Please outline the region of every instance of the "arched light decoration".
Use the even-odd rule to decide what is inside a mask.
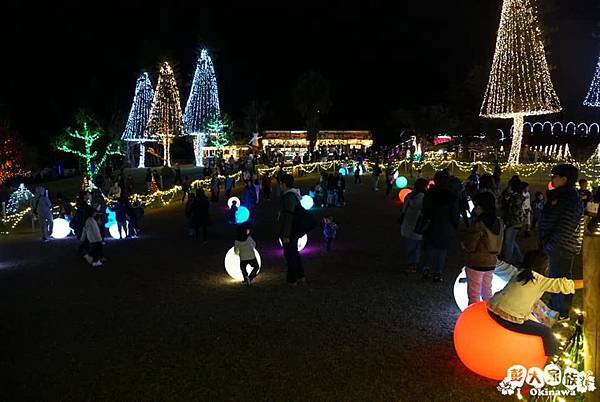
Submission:
[[[407,187],[408,186],[408,182],[407,178],[403,176],[400,176],[396,178],[395,183],[398,188],[402,189]]]
[[[558,97],[553,87],[547,62],[539,24],[531,0],[504,0],[501,15],[494,57],[488,83],[480,113],[483,118],[514,118],[514,126],[512,144],[508,160],[509,164],[518,164],[523,134],[524,115],[539,115],[559,112],[561,108]]]
[[[51,236],[56,239],[62,239],[67,237],[72,231],[70,227],[69,223],[66,219],[60,218],[55,218],[53,221],[53,228]]]
[[[533,367],[544,367],[546,363],[546,358],[541,337],[533,335],[527,335],[511,331],[499,325],[489,314],[485,302],[479,302],[470,306],[459,316],[454,329],[454,345],[458,357],[467,368],[481,376],[500,381],[506,377],[508,368],[516,364],[522,365],[528,368]]]
[[[233,247],[227,251],[224,261],[225,267],[227,273],[232,279],[240,281],[244,280],[240,267],[240,257],[234,251]],[[259,271],[262,264],[260,255],[256,249],[254,249],[255,256],[258,262],[259,266]],[[250,264],[245,267],[249,275],[251,271]]]
[[[240,206],[236,212],[235,214],[235,218],[236,224],[240,224],[244,223],[249,220],[250,215],[250,211],[244,206]]]
[[[306,247],[308,238],[306,233],[305,235],[299,238],[298,241],[298,251],[301,251]],[[279,239],[280,246],[283,247],[283,244],[281,239]]]
[[[464,266],[460,273],[456,278],[453,290],[455,301],[460,310],[463,311],[468,307],[468,300],[467,289],[466,274]],[[507,281],[498,276],[494,274],[492,282],[492,294],[493,294],[503,289],[506,285]]]
[[[314,202],[313,198],[309,195],[303,195],[300,202],[302,207],[306,210],[308,210],[310,209],[314,206]]]
[[[412,193],[412,189],[405,188],[405,189],[400,190],[399,194],[398,194],[400,202],[403,204],[407,196],[411,193]]]
[[[234,196],[232,197],[230,197],[227,202],[228,208],[232,209],[231,208],[232,206],[234,201],[236,202],[236,206],[239,207],[240,207],[241,203],[240,199],[238,197]]]

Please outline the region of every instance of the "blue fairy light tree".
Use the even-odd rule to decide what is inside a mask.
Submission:
[[[206,143],[210,134],[206,131],[207,123],[220,117],[220,111],[217,82],[212,60],[206,49],[202,49],[200,56],[198,60],[189,97],[184,112],[184,132],[188,135],[193,137],[195,157],[197,166],[202,166],[202,148]]]
[[[133,103],[129,115],[126,126],[121,138],[125,142],[139,144],[139,157],[138,168],[145,168],[145,142],[156,142],[156,138],[149,135],[146,129],[154,96],[154,91],[147,73],[145,72],[137,79]]]

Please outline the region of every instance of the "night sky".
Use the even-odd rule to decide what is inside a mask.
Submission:
[[[390,136],[386,121],[392,109],[399,107],[413,108],[448,101],[450,88],[458,88],[474,65],[483,64],[489,69],[500,15],[501,0],[471,0],[404,2],[370,1],[238,2],[164,1],[157,5],[147,2],[64,2],[60,4],[22,5],[3,3],[0,7],[0,114],[30,142],[42,139],[45,143],[72,122],[77,108],[84,108],[96,116],[101,123],[108,125],[111,119],[123,126],[131,103],[136,78],[141,71],[148,70],[155,85],[157,63],[165,57],[173,61],[184,107],[200,46],[207,46],[213,58],[219,83],[221,109],[241,122],[241,108],[254,99],[270,101],[269,112],[262,128],[279,129],[302,129],[302,119],[293,108],[291,92],[299,75],[308,69],[319,70],[330,83],[333,106],[321,125],[328,129],[372,129],[379,140]],[[587,90],[600,50],[600,41],[592,36],[600,31],[600,7],[592,0],[556,0],[558,10],[547,21],[554,26],[549,62],[555,67],[552,76],[565,111],[557,119],[590,121],[594,116],[579,106]]]

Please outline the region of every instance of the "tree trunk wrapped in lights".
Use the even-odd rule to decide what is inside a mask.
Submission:
[[[103,138],[104,134],[98,129],[92,129],[84,116],[78,118],[82,127],[81,133],[77,130],[72,131],[67,130],[65,135],[58,140],[55,146],[58,151],[73,154],[77,156],[84,162],[85,168],[85,179],[93,183],[97,175],[101,170],[107,159],[111,155],[121,155],[121,151],[118,144],[114,142],[109,142],[103,152],[99,152],[97,142]],[[74,144],[72,140],[77,140],[82,142],[82,146]]]
[[[186,106],[184,114],[184,130],[186,135],[193,136],[194,149],[196,162],[196,166],[202,166],[202,149],[208,139],[208,134],[205,129],[206,123],[211,119],[217,119],[220,115],[220,107],[219,103],[217,81],[212,60],[206,49],[203,49],[198,60],[189,97]]]
[[[144,72],[137,80],[134,98],[125,129],[122,135],[121,139],[127,142],[139,144],[139,157],[138,168],[145,168],[145,142],[156,142],[156,137],[149,136],[146,127],[150,114],[151,109],[154,96],[154,91],[147,73]]]
[[[166,62],[161,64],[156,90],[153,100],[145,136],[151,137],[157,137],[162,141],[163,147],[163,163],[167,166],[171,166],[170,146],[174,138],[181,135],[183,125],[179,93],[173,71],[170,65]]]
[[[553,87],[546,58],[540,30],[535,11],[530,0],[504,0],[492,66],[487,87],[482,106],[480,116],[488,118],[514,118],[513,138],[508,163],[518,164],[522,141],[524,116],[554,113],[561,110],[559,99]]]

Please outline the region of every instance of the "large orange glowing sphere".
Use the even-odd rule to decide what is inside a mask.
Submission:
[[[482,376],[499,381],[503,380],[507,375],[507,368],[517,364],[527,367],[544,367],[547,361],[544,351],[541,337],[522,334],[508,330],[501,326],[489,316],[485,302],[480,302],[469,306],[459,317],[454,328],[454,343],[455,349],[462,363],[472,371]]]
[[[399,199],[401,203],[404,203],[406,196],[412,192],[412,190],[410,189],[405,189],[407,188],[403,189],[399,192]]]

